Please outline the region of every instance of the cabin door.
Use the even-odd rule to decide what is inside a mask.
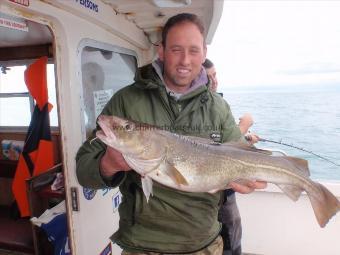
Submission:
[[[135,54],[129,50],[91,40],[85,39],[81,43],[79,49],[80,72],[82,88],[82,121],[84,140],[92,136],[92,132],[96,126],[96,120],[105,105],[116,91],[133,82],[137,64]],[[102,254],[120,254],[121,249],[110,241],[110,237],[118,228],[119,218],[118,211],[118,207],[121,201],[121,195],[118,188],[113,189],[107,188],[96,190],[89,189],[79,186],[74,188],[75,196],[79,198],[79,212],[73,212],[73,221],[81,227],[81,231],[77,231],[76,238],[77,254],[87,255]]]

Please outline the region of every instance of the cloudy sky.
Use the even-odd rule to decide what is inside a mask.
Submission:
[[[267,86],[275,86],[332,84],[340,87],[340,1],[304,1],[300,0],[278,1],[257,1],[225,0],[222,18],[211,45],[208,46],[208,57],[216,64],[219,82],[221,87]]]

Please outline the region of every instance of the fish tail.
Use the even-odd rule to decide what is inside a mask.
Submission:
[[[317,220],[320,226],[323,227],[327,224],[331,217],[332,218],[340,209],[340,203],[338,199],[325,187],[321,184],[313,182],[313,189],[308,191],[307,189],[306,191],[309,197]]]
[[[301,187],[292,185],[284,184],[277,184],[278,187],[290,198],[294,201],[296,201],[298,200],[300,196],[303,191],[303,189]]]

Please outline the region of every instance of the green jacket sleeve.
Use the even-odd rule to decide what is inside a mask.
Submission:
[[[98,139],[92,140],[95,136],[95,132],[100,128],[97,125],[97,129],[93,131],[93,135],[86,141],[84,143],[79,149],[76,156],[76,174],[79,182],[82,186],[96,189],[108,187],[115,187],[120,185],[124,181],[125,177],[125,173],[121,172],[117,173],[113,178],[104,178],[100,173],[100,161],[104,154],[106,150],[106,145]],[[110,115],[114,115],[124,117],[124,106],[122,100],[121,93],[117,92],[110,100],[106,105],[103,110],[101,114]]]
[[[242,140],[242,136],[238,125],[237,125],[230,109],[230,107],[227,102],[223,100],[224,102],[224,115],[225,115],[223,119],[225,120],[222,124],[222,140],[223,144],[224,142],[237,141]]]

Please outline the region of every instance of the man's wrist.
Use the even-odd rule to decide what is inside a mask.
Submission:
[[[117,168],[114,163],[107,155],[107,153],[105,153],[101,159],[100,162],[99,170],[102,177],[109,178],[113,177],[117,172],[122,171]]]
[[[102,159],[99,169],[101,176],[105,178],[109,178],[113,177],[116,173],[120,172],[122,170],[115,169],[115,168],[111,166],[107,166],[107,165]]]
[[[106,185],[106,186],[110,187],[114,187],[119,186],[121,182],[125,179],[125,172],[123,171],[118,171],[116,172],[112,175],[108,176],[104,176],[100,170],[100,175],[102,179]]]

